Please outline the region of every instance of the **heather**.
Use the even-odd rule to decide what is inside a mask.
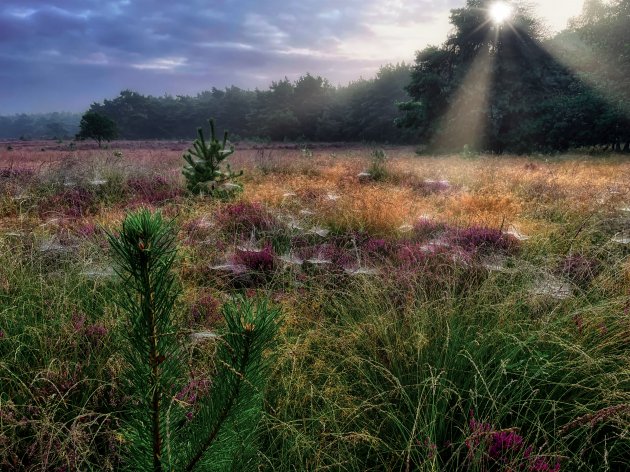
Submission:
[[[122,286],[106,236],[118,237],[127,211],[140,208],[158,211],[173,225],[177,255],[172,264],[173,283],[179,294],[171,309],[178,345],[186,354],[168,391],[174,406],[170,420],[183,432],[194,430],[209,398],[217,395],[217,337],[230,331],[223,311],[265,301],[283,314],[275,342],[263,354],[272,361],[244,434],[236,422],[219,441],[213,470],[319,470],[376,471],[451,470],[494,471],[623,470],[630,459],[630,278],[628,161],[568,154],[556,158],[473,156],[418,157],[412,148],[388,147],[382,160],[371,147],[295,149],[273,149],[273,166],[261,167],[259,150],[242,145],[231,157],[235,169],[243,169],[242,192],[225,198],[188,194],[181,169],[186,144],[122,144],[121,152],[79,144],[78,149],[41,149],[40,143],[0,153],[0,162],[14,162],[0,168],[0,470],[129,470],[129,426],[135,396],[128,386],[130,337],[119,295]],[[386,170],[378,180],[358,177],[378,158]]]

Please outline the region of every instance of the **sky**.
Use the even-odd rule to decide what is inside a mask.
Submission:
[[[128,89],[151,95],[194,95],[201,91],[233,85],[245,88],[267,88],[271,81],[287,77],[293,80],[307,72],[326,77],[335,85],[373,76],[380,66],[389,63],[412,62],[416,51],[430,44],[442,44],[450,30],[448,10],[465,5],[465,0],[185,0],[0,0],[0,115],[57,111],[83,112],[93,102],[116,97],[121,90]],[[562,29],[569,18],[580,13],[583,0],[540,0],[536,10],[553,32]]]

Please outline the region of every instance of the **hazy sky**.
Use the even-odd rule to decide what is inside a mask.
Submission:
[[[465,0],[301,0],[297,1],[275,0],[0,0],[0,113],[60,111],[83,111],[91,102],[113,97],[126,88],[147,94],[195,94],[200,91],[232,84],[246,88],[266,87],[270,82],[287,76],[293,80],[306,71],[327,77],[334,85],[354,79],[372,76],[381,64],[413,60],[415,51],[427,45],[443,43],[450,28],[448,21],[449,9],[465,5]],[[553,30],[561,30],[569,17],[579,14],[583,0],[539,0],[538,12]]]

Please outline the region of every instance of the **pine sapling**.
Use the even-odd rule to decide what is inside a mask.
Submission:
[[[177,397],[186,384],[188,367],[186,354],[194,345],[175,320],[173,308],[179,293],[172,270],[176,255],[175,232],[171,224],[164,221],[159,213],[141,210],[127,216],[118,235],[108,235],[116,264],[116,270],[123,281],[119,304],[128,316],[129,329],[124,330],[127,340],[123,353],[128,366],[125,376],[130,401],[123,434],[127,451],[127,465],[131,471],[168,471],[223,470],[244,456],[247,448],[252,447],[256,423],[261,411],[262,396],[269,359],[264,356],[275,336],[279,311],[268,306],[266,302],[237,298],[224,306],[223,313],[226,323],[226,331],[210,338],[217,343],[213,373],[208,393],[199,399],[198,413],[190,417],[186,404]]]
[[[241,176],[243,172],[233,172],[227,162],[224,171],[221,163],[236,151],[232,145],[228,146],[228,131],[225,132],[223,140],[219,141],[216,136],[214,119],[210,119],[211,138],[209,143],[206,142],[202,128],[197,128],[198,138],[193,142],[193,146],[182,156],[186,162],[183,169],[189,191],[196,194],[205,193],[212,195],[218,195],[222,193],[231,193],[232,188],[236,189],[238,186],[231,181]]]

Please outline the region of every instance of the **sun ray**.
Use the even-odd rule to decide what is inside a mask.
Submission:
[[[614,77],[620,74],[620,70],[616,68],[617,59],[613,57],[605,50],[601,48],[594,48],[575,35],[560,41],[543,42],[544,49],[556,60],[565,67],[577,74],[579,79],[583,81],[611,105],[616,106],[622,102],[618,94],[610,88],[610,80],[602,81],[600,76]],[[621,107],[621,111],[630,118],[630,106]],[[593,75],[587,71],[597,71]]]
[[[490,89],[493,76],[493,57],[489,46],[485,46],[478,52],[471,65],[459,88],[455,93],[448,109],[441,119],[438,127],[439,131],[434,143],[436,148],[452,148],[454,144],[461,146],[467,145],[472,149],[476,149],[483,145],[485,137],[485,126],[490,94]],[[488,34],[492,34],[489,29]]]

